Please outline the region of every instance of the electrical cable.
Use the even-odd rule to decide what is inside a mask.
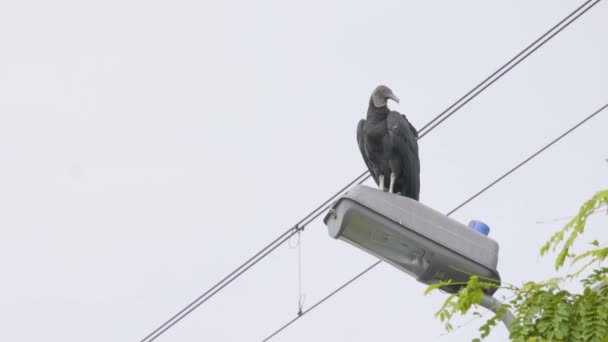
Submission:
[[[278,242],[284,237],[294,230],[294,228],[290,228],[261,250],[248,260],[217,283],[198,297],[184,308],[156,329],[141,340],[141,342],[147,341],[153,341],[159,335],[163,333],[161,332],[155,337],[149,340],[147,340],[156,334],[166,326],[170,324],[174,320],[187,311],[198,302],[221,285],[230,278],[253,261]],[[278,245],[272,249],[273,251]],[[294,234],[292,233],[289,237],[290,237]]]
[[[523,57],[500,73],[497,77],[482,87],[473,95],[456,107],[455,107],[453,111],[442,118],[424,133],[422,133],[420,137],[425,135],[448,118],[463,106],[465,105],[508,72],[520,63],[550,40],[559,33],[575,21],[581,16],[600,2],[602,0],[587,0],[585,3],[565,18],[558,24],[550,29],[544,36],[546,35],[564,22],[575,13],[584,8],[580,13],[576,14],[573,18],[554,32],[552,33],[543,41],[524,55]]]
[[[211,294],[203,300],[198,302],[194,302],[180,312],[184,313],[178,317],[174,320],[168,324],[163,325],[161,328],[157,329],[157,333],[148,340],[148,342],[153,341],[174,325],[184,318],[190,313],[198,307],[204,303],[243,273],[263,259],[267,255],[269,254],[289,239],[299,231],[296,229],[282,239],[279,244],[276,245],[263,254],[260,258],[240,271],[234,278],[218,287],[214,292],[208,291]]]
[[[566,21],[594,0],[588,0],[555,25],[541,36],[533,42],[489,76],[460,98],[453,104],[421,128],[420,131],[424,130],[449,111],[472,94],[484,84],[489,81],[525,53],[547,36]],[[529,53],[533,52],[539,47],[545,44],[551,37],[550,37]],[[580,13],[579,16],[595,5],[593,4]],[[490,84],[501,78],[504,72],[493,81]],[[514,65],[515,66],[529,55],[529,54]],[[563,28],[556,32],[553,36],[567,26],[568,24],[563,27]],[[509,71],[512,67],[508,70],[505,73]]]
[[[476,97],[482,92],[501,78],[508,72],[545,44],[555,36],[602,0],[588,0],[576,9],[532,43],[488,77],[481,82],[467,93],[421,128],[419,139],[423,137]],[[361,184],[372,176],[368,173],[366,177],[358,183]],[[440,121],[431,126],[436,120]],[[425,129],[430,126],[426,131],[422,132]],[[565,22],[567,23],[560,27]]]

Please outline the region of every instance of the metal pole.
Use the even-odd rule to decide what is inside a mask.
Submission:
[[[606,286],[608,286],[608,282],[603,281],[596,284],[596,285],[591,288],[591,290],[599,293],[602,288]]]
[[[484,295],[482,299],[480,304],[481,306],[490,310],[496,314],[502,306],[502,302],[501,302],[495,298],[488,295]],[[511,311],[507,309],[501,318],[506,327],[510,332],[510,327],[514,319],[514,317]],[[605,286],[608,286],[608,282],[601,282],[592,288],[593,291],[599,292],[600,289]]]
[[[495,313],[498,313],[498,311],[502,306],[502,302],[491,296],[484,294],[480,304],[481,306],[490,310]],[[507,329],[510,331],[510,327],[514,319],[514,317],[510,310],[506,309],[504,313],[501,318]]]

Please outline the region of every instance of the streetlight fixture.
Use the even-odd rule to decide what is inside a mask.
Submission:
[[[486,281],[491,281],[500,286],[500,278],[497,268],[499,245],[489,237],[458,222],[410,198],[380,191],[363,185],[358,185],[336,201],[324,219],[331,237],[345,241],[376,256],[410,275],[420,282],[429,285],[441,281],[468,282],[470,275],[476,275]],[[495,312],[500,308],[500,302],[492,297],[497,288],[490,288],[485,290],[486,295],[481,305]],[[455,285],[441,288],[447,292],[456,293],[462,287]],[[509,312],[503,316],[503,321],[508,329],[513,317]]]

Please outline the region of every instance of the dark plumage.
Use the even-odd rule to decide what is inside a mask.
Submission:
[[[370,99],[366,119],[360,120],[357,129],[357,136],[358,144],[364,160],[373,178],[381,190],[399,194],[417,200],[419,199],[420,183],[420,166],[417,141],[418,135],[417,131],[409,122],[405,116],[395,111],[388,110],[387,100],[391,99],[399,103],[399,100],[388,87],[381,85],[374,90]]]

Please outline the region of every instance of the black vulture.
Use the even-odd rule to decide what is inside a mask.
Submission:
[[[380,84],[373,92],[370,99],[366,119],[360,120],[357,129],[357,138],[359,147],[364,160],[373,178],[381,190],[399,194],[419,201],[420,181],[420,166],[417,141],[418,132],[409,122],[405,116],[395,111],[388,110],[387,100],[392,99],[398,103],[399,99],[395,96],[390,88]]]

